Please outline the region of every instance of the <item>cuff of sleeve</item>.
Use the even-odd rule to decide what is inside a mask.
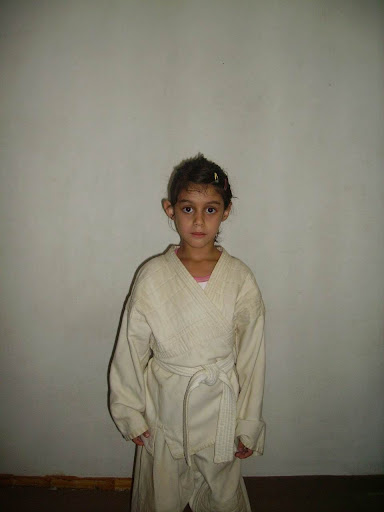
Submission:
[[[238,419],[237,422],[236,435],[246,447],[254,452],[254,455],[262,455],[264,451],[265,436],[265,432],[266,426],[264,420],[244,420]]]
[[[128,424],[126,423],[120,427],[120,431],[126,441],[131,441],[135,437],[139,436],[149,428],[144,418],[140,415],[141,417],[136,420],[133,425],[131,421]]]
[[[139,436],[145,432],[149,428],[147,424],[144,421],[142,425],[143,426],[139,426],[131,430],[130,431],[128,434],[124,434],[123,436],[127,441],[130,440],[134,439],[134,438]]]
[[[148,426],[143,414],[139,411],[133,409],[120,403],[111,403],[110,411],[113,419],[119,431],[126,440],[130,440],[140,435],[148,429]]]

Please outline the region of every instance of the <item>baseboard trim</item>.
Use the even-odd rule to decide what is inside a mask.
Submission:
[[[55,489],[61,488],[78,489],[122,491],[130,490],[132,486],[132,478],[94,477],[82,477],[58,475],[34,476],[20,476],[8,474],[0,474],[0,487],[41,487]],[[331,488],[374,486],[376,488],[384,489],[384,475],[307,475],[303,476],[282,476],[244,477],[252,486],[266,489],[270,487],[274,489],[289,487],[306,487],[310,486],[314,489],[319,489],[323,492],[324,486],[327,485],[329,490]]]
[[[132,478],[90,477],[83,477],[56,475],[36,476],[21,476],[5,474],[0,474],[0,487],[15,486],[41,487],[52,488],[92,489],[121,491],[130,490],[132,485]]]

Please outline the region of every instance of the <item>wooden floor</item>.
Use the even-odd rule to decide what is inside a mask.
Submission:
[[[326,477],[275,477],[245,478],[253,512],[384,512],[384,476],[362,477]],[[129,512],[129,491],[72,490],[68,489],[51,489],[36,487],[2,487],[0,491],[0,509],[7,512],[29,511],[44,512]]]

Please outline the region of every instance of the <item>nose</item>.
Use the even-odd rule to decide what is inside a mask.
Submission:
[[[196,212],[196,213],[194,217],[194,224],[195,226],[199,226],[203,225],[203,216],[201,212]]]

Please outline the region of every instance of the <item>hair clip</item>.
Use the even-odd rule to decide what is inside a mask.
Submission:
[[[227,190],[228,186],[228,180],[226,177],[224,180],[224,187],[223,187],[225,191]]]
[[[219,183],[219,178],[217,173],[215,171],[214,176],[214,183]]]

